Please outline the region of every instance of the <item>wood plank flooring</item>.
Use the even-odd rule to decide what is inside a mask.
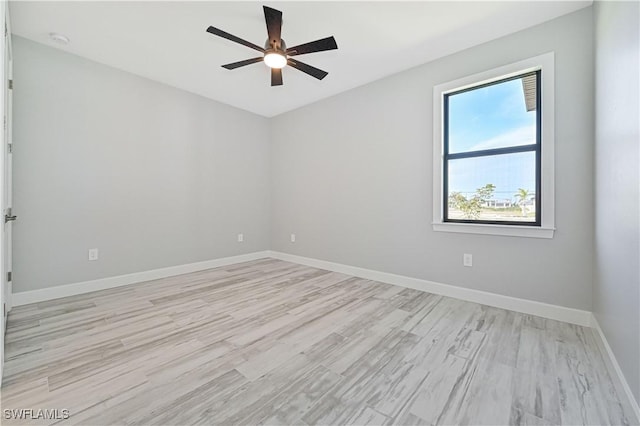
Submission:
[[[68,409],[68,420],[37,420],[37,424],[126,425],[211,424],[375,424],[492,424],[558,424],[627,425],[629,420],[590,329],[271,259],[265,259],[16,308],[9,314],[2,398],[2,409]],[[4,410],[2,424],[31,423],[6,419]]]

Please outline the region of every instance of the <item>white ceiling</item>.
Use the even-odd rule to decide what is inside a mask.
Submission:
[[[11,2],[9,9],[14,34],[154,80],[268,117],[282,113],[429,61],[589,6],[592,1],[409,2],[151,2]],[[322,82],[288,67],[283,70],[284,86],[270,87],[270,72],[262,62],[231,71],[221,68],[222,64],[259,56],[253,50],[207,33],[206,29],[210,24],[261,46],[267,38],[262,7],[263,3],[283,12],[282,38],[291,46],[333,35],[340,49],[300,56],[300,60],[330,73]],[[67,45],[59,45],[48,38],[50,32],[62,33],[72,41]]]

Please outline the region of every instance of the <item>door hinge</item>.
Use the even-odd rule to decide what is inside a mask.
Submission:
[[[12,272],[10,271],[8,272],[7,273],[7,282],[11,282],[12,280]]]
[[[10,79],[8,81],[8,87],[11,91],[13,88],[13,81],[14,80]]]
[[[12,153],[12,143],[8,143],[8,152],[11,153]]]
[[[12,214],[12,208],[8,208],[5,215],[4,222],[5,224],[9,222],[14,221],[17,219],[17,216]]]

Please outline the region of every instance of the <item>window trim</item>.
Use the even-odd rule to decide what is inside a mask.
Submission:
[[[437,231],[540,238],[553,238],[555,226],[554,159],[555,150],[554,145],[554,91],[555,85],[554,52],[545,54],[434,86],[433,96],[433,230]],[[540,141],[539,154],[537,158],[540,175],[540,187],[537,191],[540,219],[539,223],[523,223],[503,222],[491,223],[475,221],[444,221],[444,141],[445,95],[475,88],[540,70],[539,92],[541,96],[539,120],[538,126]]]

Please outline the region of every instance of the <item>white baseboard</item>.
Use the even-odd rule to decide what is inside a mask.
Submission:
[[[29,304],[101,290],[178,275],[259,259],[269,257],[269,251],[261,251],[252,253],[216,259],[146,271],[76,283],[23,292],[13,293],[12,298],[12,305],[17,306]]]
[[[591,321],[592,320],[591,326],[595,331],[600,340],[600,343],[605,352],[605,355],[609,357],[610,365],[614,371],[609,373],[614,373],[622,387],[622,388],[636,417],[635,422],[631,419],[628,419],[634,424],[640,424],[640,407],[634,396],[632,391],[627,381],[607,340],[605,335],[596,318],[592,313]]]
[[[274,258],[378,281],[418,290],[524,313],[589,327],[592,325],[592,312],[486,292],[399,275],[362,268],[274,251],[262,251],[247,254],[176,266],[64,285],[12,294],[12,305],[17,306],[70,296],[193,272],[268,257]]]
[[[590,327],[592,314],[588,311],[571,308],[518,298],[445,284],[357,267],[310,258],[274,251],[269,251],[270,257],[282,260],[328,270],[409,288],[468,301],[565,322]]]

